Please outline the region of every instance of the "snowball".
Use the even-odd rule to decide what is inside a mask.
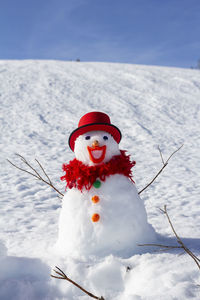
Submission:
[[[101,188],[97,189],[93,187],[88,191],[81,192],[76,189],[69,190],[64,197],[59,222],[59,235],[56,247],[59,253],[75,257],[88,256],[92,255],[103,256],[111,254],[118,255],[122,257],[128,257],[138,252],[138,244],[144,242],[149,242],[155,240],[155,233],[153,228],[147,221],[147,217],[143,202],[139,197],[135,186],[128,178],[122,175],[116,174],[107,178],[105,182],[102,182]],[[95,212],[101,216],[99,222],[93,223],[90,219]],[[91,198],[98,193],[100,200],[98,205],[92,203]]]

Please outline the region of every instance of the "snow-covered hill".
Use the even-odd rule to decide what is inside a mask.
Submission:
[[[14,162],[21,164],[15,153],[19,153],[36,166],[35,157],[41,162],[54,183],[61,191],[65,191],[64,183],[60,181],[62,163],[69,161],[74,157],[67,144],[68,137],[72,130],[76,128],[79,118],[87,112],[96,110],[105,112],[111,117],[112,123],[119,127],[122,133],[121,149],[126,149],[137,162],[134,172],[134,179],[139,190],[149,182],[162,165],[157,147],[159,144],[165,159],[184,142],[184,147],[171,159],[169,164],[154,184],[141,194],[148,214],[148,220],[161,235],[168,239],[168,243],[175,243],[173,235],[165,217],[158,210],[167,204],[169,214],[177,231],[191,249],[198,255],[200,247],[200,95],[200,72],[196,70],[117,64],[49,61],[0,61],[0,99],[1,107],[0,122],[1,171],[0,232],[0,259],[1,263],[0,282],[0,299],[89,299],[81,291],[66,282],[50,278],[51,267],[58,265],[72,278],[98,296],[104,296],[106,300],[111,299],[126,300],[145,299],[199,299],[200,271],[188,255],[178,256],[179,251],[159,253],[138,250],[138,254],[126,260],[111,256],[99,260],[95,257],[90,263],[68,259],[64,260],[56,256],[51,249],[57,238],[57,227],[61,201],[55,192],[32,177],[12,167],[6,160],[7,157]]]

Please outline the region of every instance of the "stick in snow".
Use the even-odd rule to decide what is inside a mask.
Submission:
[[[170,218],[167,211],[167,207],[165,204],[164,209],[160,209],[162,213],[164,213],[165,214],[167,218],[171,228],[177,240],[177,244],[178,242],[179,246],[177,246],[164,245],[158,244],[140,244],[137,246],[153,246],[161,248],[161,252],[164,249],[178,249],[176,248],[182,249],[194,260],[199,269],[200,269],[200,259],[191,251],[187,248],[181,239],[178,235],[174,228],[174,227]]]
[[[61,279],[69,281],[71,283],[77,287],[81,290],[86,294],[91,297],[98,300],[106,300],[102,297],[100,297],[100,298],[89,292],[82,287],[74,281],[72,280],[68,277],[67,276],[61,269],[56,266],[55,268],[58,270],[53,270],[55,273],[59,275],[60,276],[56,276],[52,275],[50,276],[57,279]]]

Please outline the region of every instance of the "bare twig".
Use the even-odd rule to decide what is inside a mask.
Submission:
[[[182,144],[181,146],[170,155],[166,161],[165,163],[163,157],[163,156],[161,151],[159,147],[158,148],[161,158],[163,165],[162,167],[153,179],[140,191],[137,193],[139,194],[141,193],[151,185],[156,179],[168,164],[169,161],[174,154],[180,150],[183,146]]]
[[[56,276],[52,275],[50,276],[57,279],[67,280],[68,281],[77,287],[81,290],[86,294],[91,297],[98,300],[106,300],[101,296],[102,297],[98,297],[93,294],[89,292],[85,289],[79,285],[79,284],[72,280],[68,277],[67,276],[61,269],[56,266],[55,268],[58,270],[53,270],[55,273],[59,275],[60,276]]]
[[[166,248],[166,250],[172,249],[183,248],[180,246],[174,246],[170,245],[156,244],[138,244],[138,246],[154,246],[162,248]]]
[[[52,183],[49,177],[41,164],[36,158],[35,161],[36,161],[43,172],[44,174],[47,178],[50,184],[52,184]]]
[[[171,228],[177,240],[177,244],[178,242],[179,246],[164,245],[158,244],[141,244],[138,246],[153,246],[161,248],[161,250],[165,248],[172,249],[177,249],[175,248],[183,249],[195,262],[199,269],[200,269],[200,260],[192,251],[188,249],[179,236],[175,230],[175,229],[169,216],[167,211],[167,207],[165,204],[164,209],[160,209],[162,213],[164,213],[165,214],[167,218]]]
[[[44,178],[23,156],[19,154],[16,154],[26,166],[28,166],[31,171],[29,171],[14,164],[14,163],[7,159],[7,160],[11,165],[20,170],[31,175],[41,181],[42,181],[48,185],[56,191],[59,195],[63,197],[64,196],[53,184],[43,167],[40,162],[36,159],[35,160],[39,166],[43,173],[46,177],[47,179]]]
[[[158,145],[158,148],[161,158],[163,165],[165,164],[164,160],[160,147]]]
[[[172,223],[168,214],[166,205],[165,205],[163,210],[165,214],[167,217],[169,223],[171,227],[173,232],[177,239],[177,241],[181,246],[182,249],[191,256],[192,259],[194,260],[200,270],[200,259],[193,254],[185,245],[176,232]]]

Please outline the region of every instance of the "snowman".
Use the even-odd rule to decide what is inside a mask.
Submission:
[[[103,256],[112,254],[124,257],[128,257],[138,252],[138,244],[144,242],[155,240],[155,232],[153,228],[147,221],[147,216],[144,205],[138,194],[132,175],[131,169],[135,164],[125,152],[119,149],[119,145],[121,138],[121,132],[116,126],[112,124],[108,115],[101,112],[89,112],[80,119],[78,126],[71,134],[69,138],[69,145],[71,149],[75,154],[75,158],[67,164],[62,165],[65,174],[61,179],[66,181],[67,192],[64,197],[59,220],[59,230],[58,239],[56,247],[59,252],[65,256],[78,257]]]

